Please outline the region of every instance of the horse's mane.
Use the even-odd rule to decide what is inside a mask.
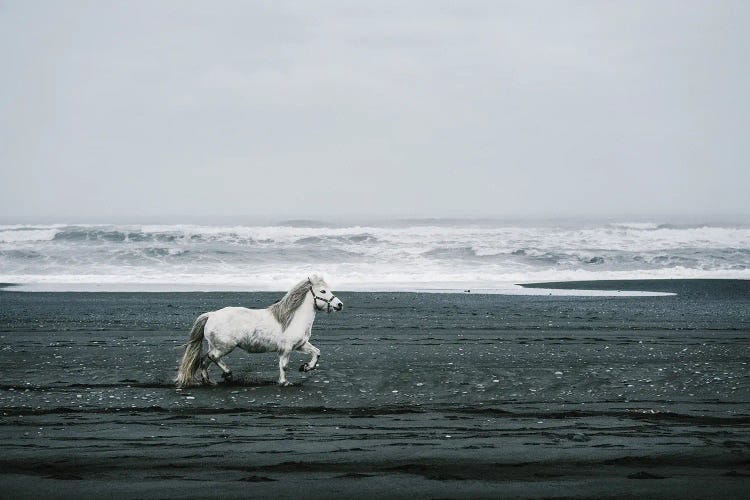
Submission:
[[[282,330],[286,330],[296,311],[303,303],[310,288],[310,284],[306,278],[298,283],[278,301],[268,308],[274,317],[282,325]],[[318,276],[314,275],[308,279],[315,285],[319,285],[323,283],[323,279]]]

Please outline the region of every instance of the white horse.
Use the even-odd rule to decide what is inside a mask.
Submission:
[[[342,310],[343,304],[331,291],[322,277],[314,275],[295,285],[282,299],[265,309],[251,309],[240,307],[228,307],[200,315],[194,323],[176,379],[177,387],[183,387],[194,384],[196,373],[200,367],[202,384],[212,384],[208,375],[209,363],[214,362],[222,371],[222,378],[230,381],[233,373],[221,359],[239,346],[249,353],[274,352],[279,353],[279,385],[288,385],[285,373],[291,352],[297,350],[311,355],[311,360],[300,367],[300,371],[305,372],[316,369],[321,351],[309,342],[316,311]],[[208,352],[202,356],[202,341],[205,336],[208,344]]]

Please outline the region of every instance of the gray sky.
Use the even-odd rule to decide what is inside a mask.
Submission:
[[[750,214],[750,1],[453,2],[370,2],[0,1],[0,213],[5,216],[251,215],[265,217],[378,216],[470,216],[600,214]]]

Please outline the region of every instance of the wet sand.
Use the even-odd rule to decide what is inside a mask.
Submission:
[[[226,358],[238,381],[213,387],[177,390],[170,384],[189,328],[196,314],[228,305],[265,306],[280,296],[275,293],[41,293],[0,292],[0,381],[0,490],[6,498],[105,496],[120,498],[290,497],[344,498],[399,497],[432,498],[563,497],[738,498],[750,496],[750,289],[747,282],[691,280],[651,285],[661,291],[677,291],[677,296],[612,298],[392,293],[338,293],[347,306],[342,314],[318,315],[312,341],[323,351],[319,370],[306,374],[290,372],[291,387],[276,387],[276,356],[234,352]],[[649,290],[649,282],[616,286]],[[306,360],[299,354],[292,357],[292,369]]]

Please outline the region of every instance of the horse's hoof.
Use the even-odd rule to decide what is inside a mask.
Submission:
[[[281,382],[282,381],[278,382],[278,385],[282,387],[290,386],[292,384],[288,381],[285,381]]]
[[[231,381],[233,378],[232,372],[230,371],[228,372],[223,372],[222,374],[222,378],[226,381]]]
[[[299,369],[300,372],[305,372],[309,371],[309,368],[307,363],[303,364],[302,364]]]

